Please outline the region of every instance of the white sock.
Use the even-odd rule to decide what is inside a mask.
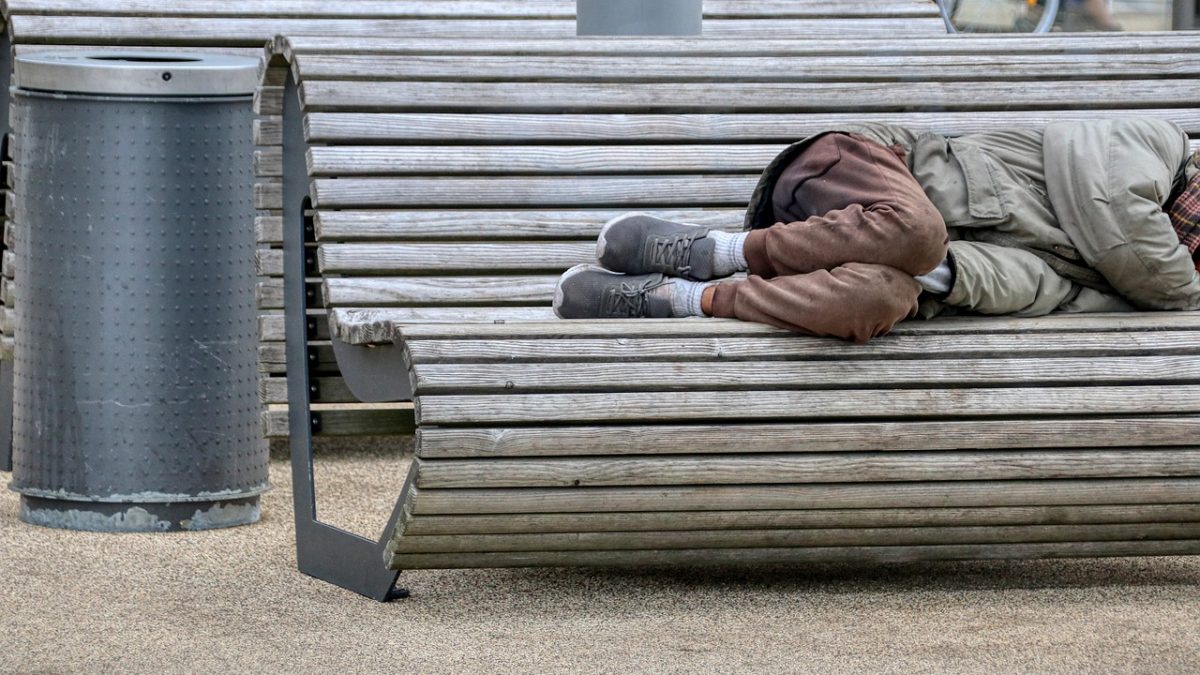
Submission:
[[[927,274],[915,277],[915,279],[921,286],[926,291],[938,294],[947,294],[951,289],[951,285],[953,281],[953,275],[948,260],[943,260],[936,268]]]
[[[730,233],[714,230],[709,232],[708,237],[714,241],[715,246],[713,268],[715,276],[722,277],[748,270],[748,264],[745,257],[744,250],[745,241],[748,233]]]
[[[676,317],[707,316],[702,309],[702,297],[705,289],[716,284],[718,282],[696,282],[678,278],[672,278],[669,283],[671,287],[671,302],[672,314]]]

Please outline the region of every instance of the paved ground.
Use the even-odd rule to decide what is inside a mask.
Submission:
[[[16,520],[17,495],[0,493],[0,673],[25,672],[438,672],[1109,672],[1188,673],[1200,670],[1200,558],[896,565],[870,568],[835,566],[674,573],[660,572],[541,570],[423,572],[403,576],[415,596],[407,601],[379,605],[301,575],[294,570],[289,481],[282,460],[272,463],[275,490],[265,498],[266,518],[259,525],[216,532],[175,535],[104,535],[36,529]],[[321,463],[321,481],[326,517],[369,531],[379,528],[397,487],[400,459],[360,453]],[[347,498],[359,489],[375,494],[368,500]]]

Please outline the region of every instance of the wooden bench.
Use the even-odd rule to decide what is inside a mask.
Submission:
[[[1052,316],[1038,319],[960,318],[905,323],[865,348],[734,321],[552,321],[548,305],[557,274],[591,257],[599,226],[614,213],[637,208],[734,231],[762,166],[787,143],[838,123],[879,120],[947,134],[1122,115],[1173,120],[1200,138],[1194,33],[1044,38],[1014,37],[732,43],[720,39],[449,41],[283,39],[264,81],[282,83],[282,186],[265,181],[260,197],[283,206],[286,323],[288,375],[300,569],[378,599],[389,597],[398,569],[540,565],[628,565],[1200,554],[1200,454],[1191,438],[1200,428],[1199,313]],[[315,520],[310,425],[324,423],[309,394],[334,390],[369,401],[415,400],[416,453],[392,517],[379,542],[354,537]],[[394,408],[374,413],[402,428],[412,417]]]
[[[358,0],[346,4],[319,0],[189,0],[185,2],[160,2],[156,0],[0,0],[0,61],[0,111],[7,116],[12,54],[28,51],[123,47],[154,50],[189,50],[261,56],[262,46],[278,34],[326,36],[433,36],[466,38],[516,36],[572,36],[575,31],[575,0]],[[739,0],[709,0],[705,3],[706,33],[752,39],[768,36],[925,35],[945,32],[933,0],[764,0],[750,3]],[[15,228],[0,214],[4,234],[0,259],[0,391],[9,392],[15,315],[12,308],[19,291],[9,248],[15,244]],[[264,335],[263,390],[265,431],[270,436],[286,435],[286,413],[282,391],[283,365],[274,335]],[[257,224],[261,247],[260,272],[276,281],[265,284],[261,300],[263,315],[278,314],[279,234],[277,210],[267,208]],[[394,425],[372,426],[370,414],[334,412],[324,430],[328,434],[370,434],[396,430]],[[275,115],[259,121],[264,138],[279,133]],[[332,385],[326,391],[333,403],[345,398]],[[268,173],[274,158],[268,153],[260,161]],[[12,162],[5,147],[0,150],[4,162]],[[10,404],[0,405],[0,417],[10,411]],[[5,467],[4,452],[0,450],[0,468]],[[6,116],[1,129],[9,129]]]

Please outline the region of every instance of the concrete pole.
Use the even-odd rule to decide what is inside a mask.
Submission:
[[[606,35],[611,36],[698,36],[702,34],[702,0],[577,0],[577,35],[582,36]]]

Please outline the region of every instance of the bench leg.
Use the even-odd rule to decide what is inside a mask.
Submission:
[[[298,566],[301,572],[380,601],[408,596],[407,590],[395,588],[398,572],[384,567],[384,547],[401,509],[399,502],[379,541],[373,541],[318,521],[313,473],[313,422],[310,392],[311,383],[306,310],[308,306],[305,279],[306,243],[315,239],[305,211],[309,203],[300,107],[295,84],[289,79],[285,95],[284,134],[284,233],[286,352],[291,457]]]

